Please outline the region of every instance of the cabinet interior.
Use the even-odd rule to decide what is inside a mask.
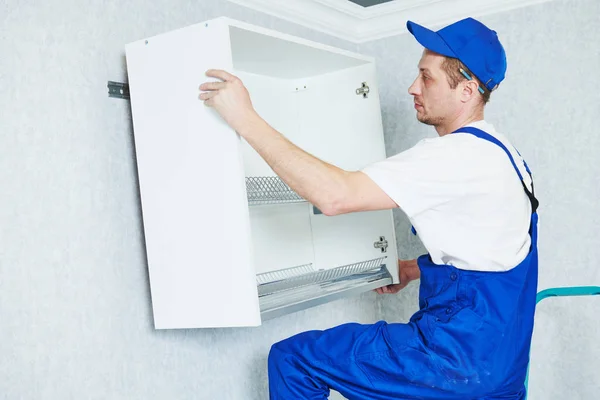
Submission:
[[[290,189],[248,143],[242,139],[240,143],[246,182],[254,264],[263,319],[277,315],[277,310],[295,303],[302,304],[311,299],[359,288],[390,279],[384,264],[389,263],[388,252],[374,246],[383,233],[379,227],[391,225],[389,211],[363,212],[334,216],[326,216]],[[250,94],[255,109],[265,120],[293,143],[318,158],[346,170],[356,170],[383,157],[382,141],[373,140],[369,137],[381,132],[379,100],[364,98],[356,92],[363,82],[374,78],[374,66],[366,60],[230,26],[230,35],[234,73],[242,79]],[[386,240],[393,240],[388,231]]]
[[[293,79],[317,76],[345,69],[367,64],[366,60],[303,44],[299,42],[272,36],[234,26],[229,27],[233,63],[236,70],[282,79]]]

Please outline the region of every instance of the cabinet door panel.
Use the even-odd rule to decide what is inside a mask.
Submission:
[[[307,89],[297,92],[298,108],[301,113],[299,124],[301,135],[300,146],[317,157],[346,170],[357,170],[370,163],[386,157],[380,105],[374,64],[367,65],[297,81],[297,85]],[[366,82],[369,87],[367,98],[356,94],[356,90],[362,87],[362,82]]]
[[[311,223],[313,228],[313,234],[315,254],[315,266],[319,269],[328,269],[336,267],[359,263],[381,257],[387,257],[382,262],[390,267],[394,266],[396,261],[396,247],[393,223],[390,210],[359,212],[329,217],[324,215],[313,215]],[[375,247],[374,243],[380,241],[381,236],[389,243],[385,252]]]
[[[323,160],[346,170],[358,170],[370,163],[386,158],[378,90],[374,65],[366,65],[306,80],[307,90],[298,93],[298,106],[304,116],[300,121],[303,148]],[[314,242],[316,266],[325,269],[364,261],[383,256],[388,256],[387,262],[392,273],[396,275],[395,266],[397,261],[393,216],[391,210],[355,213],[330,217],[311,214]],[[380,236],[384,236],[388,243],[387,251],[383,253],[373,245],[379,240]],[[361,87],[364,81],[369,87],[367,98],[355,93]]]
[[[216,22],[197,25],[132,43],[126,47],[137,162],[155,327],[159,329],[170,328],[253,326],[260,324],[260,317],[254,267],[252,259],[249,215],[246,198],[240,139],[215,112],[198,99],[200,83],[208,80],[203,72],[211,68],[232,69],[228,25]]]

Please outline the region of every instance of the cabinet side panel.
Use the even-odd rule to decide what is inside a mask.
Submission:
[[[232,71],[228,26],[223,21],[207,24],[200,24],[129,44],[126,48],[136,153],[155,327],[159,329],[205,327],[253,326],[261,324],[250,240],[249,218],[239,138],[215,112],[198,99],[200,83],[208,80],[204,74],[210,67]]]

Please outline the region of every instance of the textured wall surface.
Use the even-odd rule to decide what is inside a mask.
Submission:
[[[303,330],[327,328],[347,321],[373,322],[379,314],[373,292],[350,300],[343,300],[265,323],[257,329],[225,329],[170,331],[153,330],[150,297],[144,253],[129,105],[127,101],[107,97],[107,80],[125,81],[124,44],[138,39],[223,15],[351,50],[358,47],[223,1],[71,1],[44,2],[0,0],[0,377],[0,399],[128,399],[207,399],[267,399],[266,362],[270,344]],[[232,296],[223,281],[223,296]]]
[[[412,284],[397,296],[385,296],[380,304],[372,293],[273,320],[256,329],[230,329],[155,331],[152,327],[150,297],[145,263],[129,106],[126,101],[107,98],[106,81],[125,81],[124,43],[223,15],[344,48],[377,56],[388,154],[393,154],[436,132],[416,121],[407,88],[415,77],[421,47],[408,35],[356,46],[219,0],[191,1],[63,1],[46,4],[30,1],[3,0],[0,4],[0,356],[0,399],[267,399],[266,359],[270,344],[300,331],[325,328],[349,321],[368,323],[379,319],[381,306],[388,321],[405,321],[417,308],[417,283]],[[508,78],[489,104],[488,119],[513,140],[534,171],[541,208],[541,288],[560,285],[600,284],[600,258],[598,224],[599,164],[595,158],[600,139],[595,117],[600,110],[599,81],[600,56],[598,50],[600,5],[596,0],[558,1],[486,17],[481,19],[499,32],[509,55]],[[599,391],[600,347],[592,330],[600,328],[596,315],[600,299],[549,299],[539,307],[534,338],[531,399],[594,399]],[[412,259],[424,251],[401,213],[396,213],[399,256]],[[224,284],[223,296],[231,295]]]
[[[540,288],[576,285],[600,285],[600,229],[600,207],[597,200],[600,194],[600,164],[597,159],[600,137],[597,119],[600,108],[599,84],[600,52],[597,47],[600,42],[600,2],[593,0],[559,0],[484,17],[480,20],[497,32],[507,52],[508,64],[507,77],[487,107],[486,118],[510,138],[526,159],[534,174],[536,193],[540,200]],[[600,296],[592,298],[549,299],[540,304],[536,318],[531,369],[531,399],[596,399],[600,390],[600,344],[598,340]],[[362,44],[359,51],[377,57],[388,156],[413,146],[419,139],[436,135],[433,128],[418,123],[407,89],[415,78],[422,48],[410,34]],[[417,308],[418,284],[411,284],[397,296],[383,298],[384,317],[390,321],[405,321]],[[414,258],[424,251],[419,241],[410,234],[410,226],[404,215],[398,211],[396,221],[399,257]]]

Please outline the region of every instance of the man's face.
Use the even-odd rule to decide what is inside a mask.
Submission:
[[[446,74],[441,68],[444,57],[436,53],[425,50],[418,66],[419,73],[416,79],[410,87],[409,92],[414,98],[415,107],[417,111],[417,119],[421,122],[426,124],[435,126],[443,124],[457,114],[457,109],[460,105],[460,101],[455,89],[451,89]]]

